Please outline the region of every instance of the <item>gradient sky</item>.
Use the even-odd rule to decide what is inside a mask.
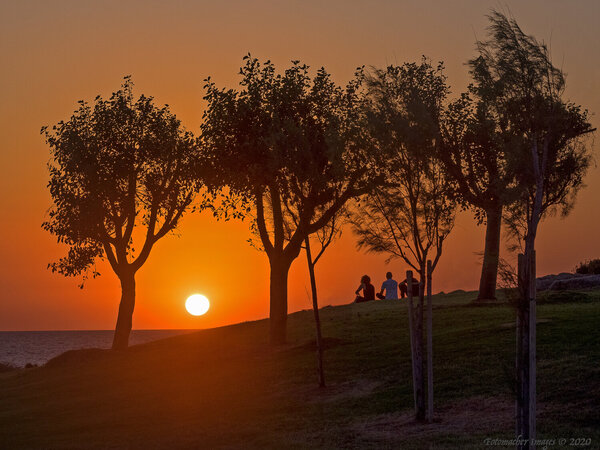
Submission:
[[[550,44],[555,62],[567,72],[567,97],[596,113],[600,112],[600,2],[593,0],[484,1],[480,0],[376,1],[125,1],[0,1],[0,330],[113,329],[120,295],[118,281],[107,265],[100,265],[101,277],[87,283],[84,290],[77,289],[78,280],[51,274],[45,266],[66,252],[40,226],[51,203],[46,187],[49,153],[39,132],[41,126],[69,118],[79,99],[92,100],[98,93],[107,96],[119,87],[123,76],[132,74],[136,93],[154,96],[158,104],[168,103],[187,128],[197,133],[203,108],[203,79],[210,75],[219,86],[236,87],[241,58],[249,52],[260,59],[271,59],[282,69],[293,59],[300,59],[314,68],[325,66],[339,83],[345,83],[358,65],[382,65],[418,60],[422,55],[444,61],[454,96],[467,84],[466,60],[474,54],[474,40],[485,36],[486,14],[492,7],[510,9],[523,29]],[[175,236],[168,236],[159,241],[138,276],[134,328],[205,328],[268,316],[268,263],[265,255],[247,246],[248,224],[239,222],[218,223],[206,214],[186,217]],[[587,188],[579,194],[576,208],[567,219],[551,218],[542,224],[538,239],[538,275],[572,270],[579,261],[600,256],[599,212],[600,171],[595,165],[586,177]],[[349,229],[316,266],[322,305],[349,303],[362,273],[369,273],[378,289],[387,269],[399,278],[407,266],[397,260],[385,266],[385,256],[359,253]],[[484,229],[475,225],[469,213],[460,214],[434,278],[434,292],[477,288],[480,267],[477,253],[483,250]],[[289,311],[310,308],[306,263],[302,256],[292,266],[289,288]],[[189,317],[184,308],[185,297],[196,292],[209,296],[213,306],[203,317]],[[591,121],[598,126],[597,114]]]

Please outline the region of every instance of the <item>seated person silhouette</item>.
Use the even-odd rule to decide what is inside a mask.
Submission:
[[[392,273],[387,271],[386,276],[386,281],[383,282],[380,292],[376,294],[377,298],[382,299],[398,299],[398,283],[392,279]],[[382,294],[385,290],[385,296]]]
[[[399,285],[399,286],[401,293],[401,298],[403,298],[408,295],[408,292],[407,279],[404,279]],[[419,295],[419,281],[417,278],[413,278],[412,283],[412,295],[416,297],[417,296]]]
[[[371,282],[369,275],[363,275],[361,278],[361,284],[355,292],[356,296],[354,303],[358,303],[375,300],[375,289]],[[363,295],[358,295],[362,291]]]

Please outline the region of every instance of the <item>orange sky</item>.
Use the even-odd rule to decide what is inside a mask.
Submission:
[[[97,94],[108,95],[119,87],[123,75],[132,74],[136,92],[154,96],[158,104],[168,103],[187,128],[197,133],[202,113],[203,79],[209,75],[221,86],[235,86],[241,59],[247,52],[285,67],[290,59],[300,59],[313,67],[325,66],[341,84],[347,82],[357,65],[382,65],[418,60],[422,54],[444,62],[455,94],[468,82],[464,63],[473,53],[475,37],[484,37],[485,14],[501,2],[476,0],[439,1],[278,1],[180,2],[0,1],[0,330],[73,329],[113,329],[120,295],[118,281],[107,266],[100,266],[102,276],[78,290],[78,281],[51,274],[45,265],[65,253],[40,226],[51,203],[46,187],[48,151],[39,132],[41,126],[69,118],[79,99],[92,100]],[[138,276],[134,328],[204,328],[264,317],[268,314],[268,265],[266,256],[247,246],[248,224],[236,222],[217,223],[208,214],[185,217],[177,235],[161,239]],[[600,112],[600,27],[600,3],[596,0],[505,1],[525,31],[550,42],[554,59],[569,74],[567,96],[596,113]],[[571,270],[579,261],[600,256],[599,211],[600,169],[593,167],[587,178],[588,187],[579,195],[577,206],[567,219],[552,218],[543,223],[538,239],[538,274]],[[348,303],[362,273],[370,274],[378,288],[387,269],[398,275],[407,268],[398,261],[386,266],[384,256],[357,253],[350,229],[320,261],[317,270],[322,305]],[[479,272],[478,255],[483,247],[483,228],[477,228],[468,214],[461,214],[434,277],[434,290],[476,289]],[[306,262],[300,257],[292,267],[289,290],[289,311],[310,308]],[[191,317],[184,310],[185,297],[198,291],[212,299],[212,309],[203,317]]]

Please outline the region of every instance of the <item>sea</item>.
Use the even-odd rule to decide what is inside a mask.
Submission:
[[[69,350],[88,348],[96,348],[107,349],[111,347],[114,330],[87,330],[85,331],[0,331],[0,363],[16,367],[24,367],[29,364],[41,366],[51,359]],[[171,330],[132,330],[129,341],[130,345],[140,344],[169,337],[192,332],[197,330],[189,330],[173,329]]]

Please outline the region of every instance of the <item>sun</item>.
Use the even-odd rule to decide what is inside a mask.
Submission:
[[[194,294],[187,298],[185,305],[186,309],[191,315],[198,316],[204,315],[208,311],[210,307],[210,303],[207,297],[203,295],[199,294]]]

